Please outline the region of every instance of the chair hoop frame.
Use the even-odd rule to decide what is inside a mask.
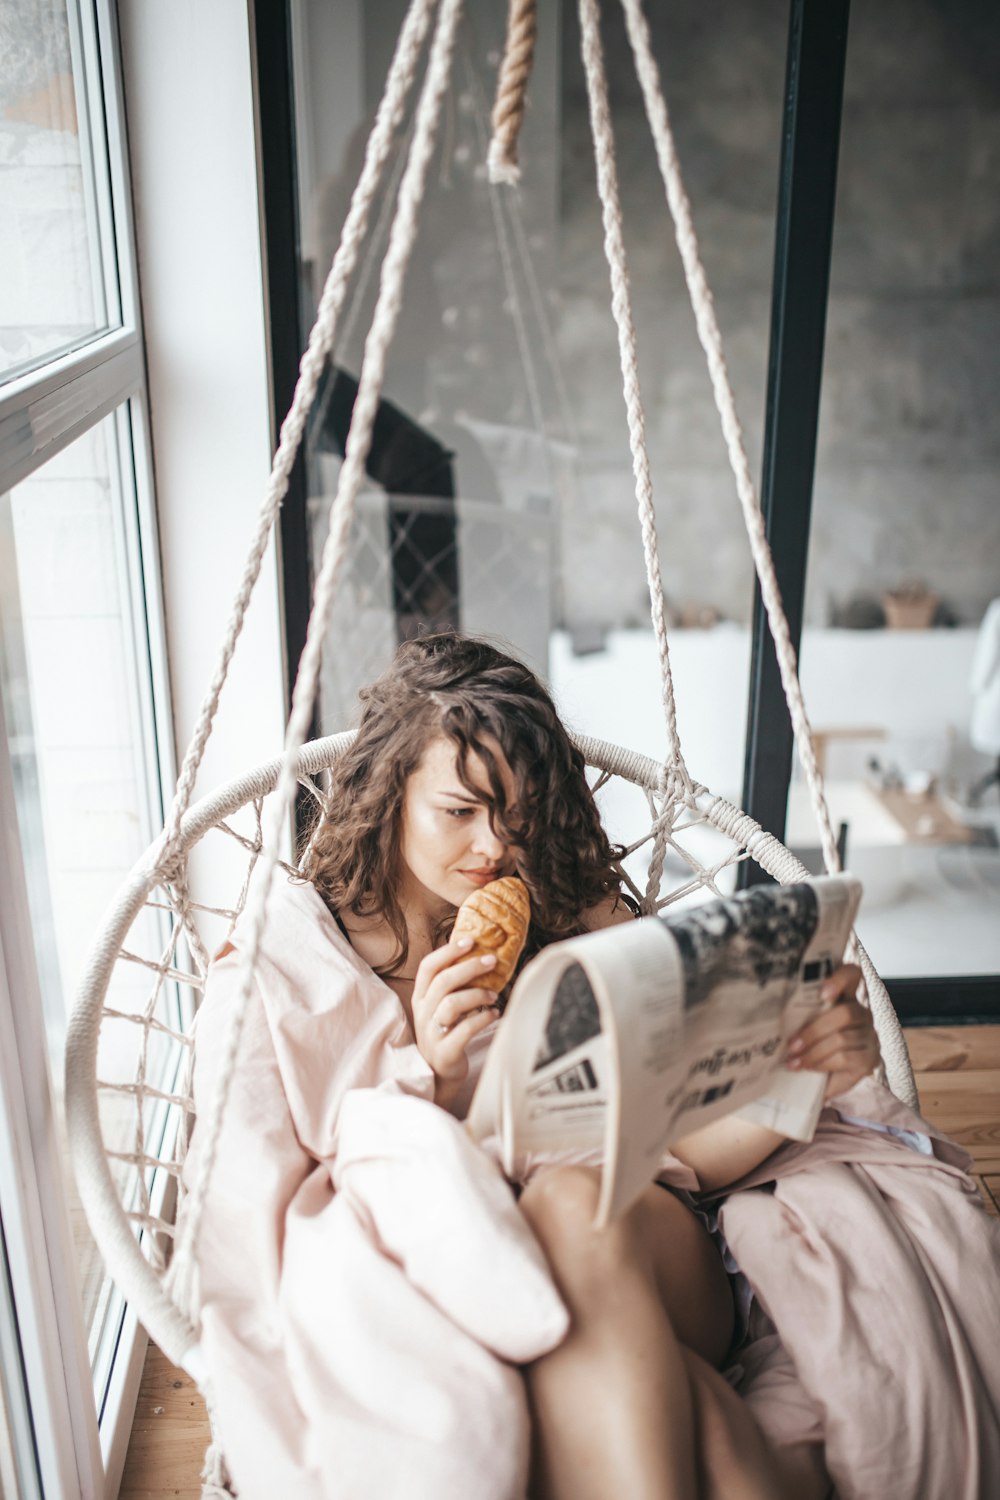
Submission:
[[[202,1386],[205,1379],[197,1329],[172,1300],[159,1275],[143,1254],[112,1177],[100,1123],[97,1072],[98,1042],[110,978],[127,934],[154,888],[170,875],[162,865],[161,845],[157,842],[137,862],[114,898],[90,953],[67,1034],[65,1104],[71,1160],[85,1212],[108,1273],[117,1284],[147,1331],[171,1361],[189,1371]],[[776,839],[730,802],[699,789],[698,810],[706,821],[731,838],[777,880],[810,880],[810,872]],[[278,757],[201,798],[184,815],[176,864],[211,829],[250,803],[275,790],[284,761]],[[652,795],[662,786],[662,766],[651,758],[597,738],[573,737],[589,768],[628,781]],[[880,980],[868,960],[863,966],[873,1000],[876,1023],[887,1060],[890,1086],[908,1103],[915,1098],[901,1030]],[[351,731],[315,740],[303,746],[299,755],[299,774],[312,777],[330,769],[355,738]],[[893,1053],[902,1046],[903,1063],[893,1066]]]

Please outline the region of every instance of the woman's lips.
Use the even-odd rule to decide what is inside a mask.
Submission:
[[[466,879],[478,885],[483,886],[500,877],[498,870],[482,870],[464,869],[457,872]]]

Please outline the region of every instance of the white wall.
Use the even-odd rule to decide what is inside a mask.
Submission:
[[[168,647],[178,753],[183,753],[213,668],[269,469],[269,395],[248,7],[245,0],[169,0],[121,0],[119,6],[140,282],[145,328]],[[277,564],[273,544],[267,555],[198,783],[201,792],[280,752],[284,719],[284,678]]]

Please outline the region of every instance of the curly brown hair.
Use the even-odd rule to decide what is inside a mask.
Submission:
[[[424,636],[401,644],[389,669],[361,693],[362,713],[356,740],[334,765],[324,813],[310,840],[301,868],[333,912],[383,916],[398,942],[397,954],[381,973],[384,979],[400,973],[408,957],[407,925],[399,901],[401,812],[406,785],[432,740],[443,735],[456,746],[456,768],[463,785],[489,808],[492,827],[511,848],[517,871],[529,890],[533,917],[521,964],[547,943],[584,932],[583,914],[613,895],[621,898],[621,882],[613,863],[623,852],[607,840],[585,773],[583,756],[572,744],[545,687],[525,665],[485,641],[449,632]],[[516,785],[516,820],[510,817],[496,754],[498,744]],[[483,762],[490,790],[486,797],[472,781],[467,767],[470,755]]]

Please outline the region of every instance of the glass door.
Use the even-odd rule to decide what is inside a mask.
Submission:
[[[518,191],[490,186],[486,172],[490,114],[503,38],[504,10],[486,0],[471,0],[466,12],[354,528],[352,548],[324,657],[319,720],[324,733],[348,726],[359,686],[383,669],[399,638],[444,624],[501,637],[550,680],[563,713],[579,733],[618,740],[655,757],[663,752],[664,728],[598,199],[575,6],[541,6]],[[620,11],[611,5],[604,28],[643,389],[683,742],[693,774],[721,795],[739,797],[752,601],[750,556]],[[697,4],[684,0],[654,25],[654,38],[754,462],[761,446],[775,197],[782,127],[782,74],[786,16],[728,6],[708,47]],[[291,0],[294,177],[298,192],[298,256],[284,274],[299,289],[304,343],[340,235],[405,5]],[[322,547],[409,134],[407,129],[373,216],[374,228],[350,287],[332,362],[311,419],[306,448],[308,558],[286,582],[286,598],[308,597],[309,572]],[[266,192],[269,144],[282,134],[262,122]],[[632,830],[609,808],[616,835],[628,841]],[[275,161],[274,180],[287,184],[289,162]],[[285,569],[296,566],[291,533],[285,548]],[[288,250],[269,245],[271,272]],[[735,72],[724,57],[753,58]]]

